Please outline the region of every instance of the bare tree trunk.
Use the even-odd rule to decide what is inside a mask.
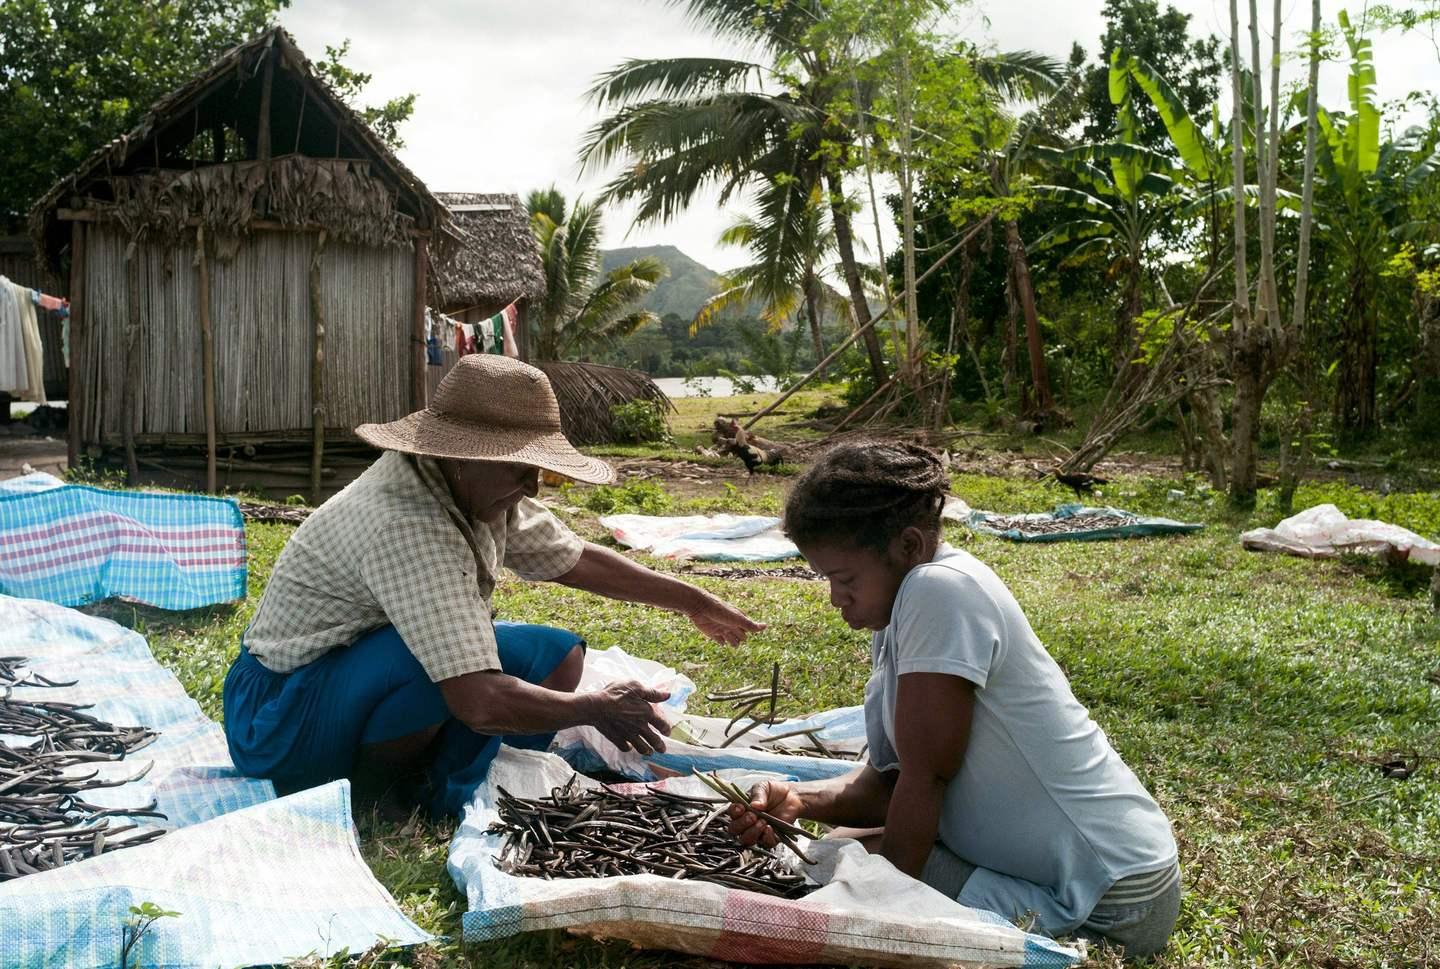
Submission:
[[[1201,446],[1201,464],[1208,476],[1212,487],[1219,491],[1225,491],[1228,485],[1228,463],[1229,443],[1224,432],[1223,415],[1215,387],[1211,386],[1190,393],[1187,397],[1195,417]]]
[[[1016,221],[1012,220],[1006,222],[1007,242],[1016,292],[1025,321],[1032,384],[1034,413],[1047,416],[1054,411],[1054,403],[1049,381],[1032,282],[1024,245]]]
[[[1017,320],[1019,313],[1019,308],[1013,272],[1007,273],[1005,286],[1007,311],[1004,323],[1002,359],[1002,388],[1007,400],[1014,397],[1017,379],[1016,366],[1017,351],[1016,338]]]
[[[1440,297],[1426,296],[1421,299],[1420,352],[1416,370],[1416,394],[1417,412],[1420,416],[1420,429],[1440,433]]]
[[[1373,282],[1362,268],[1352,275],[1349,297],[1343,323],[1339,384],[1335,407],[1335,415],[1341,427],[1348,432],[1362,435],[1373,431],[1376,425],[1376,374],[1378,363],[1378,323],[1376,310],[1370,297]]]
[[[1243,102],[1240,68],[1241,63],[1238,0],[1230,0],[1232,115],[1232,161],[1234,220],[1234,269],[1235,287],[1231,331],[1231,364],[1235,390],[1233,402],[1230,471],[1231,500],[1241,505],[1253,502],[1258,454],[1259,410],[1263,394],[1251,365],[1257,354],[1258,325],[1252,318],[1249,296],[1246,213]],[[1255,84],[1257,142],[1263,140],[1264,121],[1261,109],[1261,92]],[[1258,62],[1258,39],[1258,35],[1252,38],[1253,55]],[[1255,0],[1251,0],[1253,29],[1253,9]]]
[[[817,296],[817,289],[818,283],[812,271],[805,276],[804,289],[806,309],[817,364],[825,356],[822,337]]]
[[[826,179],[830,192],[830,201],[837,248],[855,314],[855,326],[862,327],[871,320],[871,315],[854,251],[852,222],[846,209],[842,182],[837,172],[826,171]],[[872,377],[877,387],[885,383],[888,375],[878,337],[873,326],[863,332],[863,340],[869,361]]]

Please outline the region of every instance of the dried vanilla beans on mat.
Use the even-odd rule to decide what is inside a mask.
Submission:
[[[745,848],[725,829],[729,799],[693,797],[653,788],[646,794],[626,794],[608,788],[582,789],[574,781],[538,799],[519,798],[501,789],[497,807],[500,818],[489,830],[507,837],[495,864],[509,874],[550,879],[652,874],[663,877],[708,882],[790,899],[800,898],[819,887],[806,882],[804,875],[790,869],[777,851],[758,846]]]
[[[991,515],[983,520],[984,526],[1000,531],[1015,531],[1023,535],[1041,535],[1064,534],[1133,525],[1139,520],[1137,516],[1097,513],[1083,513],[1061,518],[1028,518],[1024,516]]]
[[[159,829],[141,830],[131,819],[139,817],[164,818],[153,803],[143,808],[108,808],[88,802],[83,795],[92,790],[121,786],[144,777],[150,765],[128,776],[102,780],[94,763],[118,761],[150,744],[159,734],[149,728],[116,726],[84,712],[89,705],[14,699],[10,686],[58,686],[73,685],[18,672],[25,660],[17,657],[0,658],[0,766],[0,882],[47,870],[105,852],[148,842],[165,833]]]

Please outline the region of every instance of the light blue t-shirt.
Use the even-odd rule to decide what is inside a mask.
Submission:
[[[899,769],[894,726],[898,677],[908,673],[943,673],[962,677],[975,685],[975,704],[968,745],[960,771],[946,790],[938,837],[957,855],[977,867],[957,899],[963,904],[988,909],[1010,918],[1033,912],[1041,930],[1058,935],[1081,925],[1106,891],[1122,877],[1166,868],[1177,860],[1176,846],[1169,820],[1073,694],[1066,677],[1036,637],[1015,598],[992,570],[967,553],[943,544],[932,561],[908,572],[897,593],[889,626],[872,636],[873,671],[866,688],[865,703],[870,763],[880,771]]]

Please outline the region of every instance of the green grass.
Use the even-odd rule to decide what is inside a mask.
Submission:
[[[1192,536],[1112,543],[1017,545],[950,526],[947,537],[992,565],[1011,587],[1081,699],[1173,819],[1180,843],[1186,893],[1178,928],[1158,966],[1411,966],[1433,964],[1440,949],[1440,623],[1429,609],[1428,571],[1365,560],[1310,561],[1244,552],[1236,537],[1244,528],[1273,524],[1281,514],[1263,502],[1253,514],[1238,514],[1196,482],[1122,477],[1105,488],[1102,502],[1207,524]],[[598,648],[614,646],[677,666],[705,690],[762,681],[777,660],[790,687],[815,708],[860,702],[868,669],[868,642],[830,611],[823,583],[786,580],[705,578],[698,583],[771,624],[767,631],[734,650],[705,642],[682,618],[545,584],[502,582],[495,605],[508,618],[577,628]],[[362,824],[364,856],[407,913],[429,931],[450,938],[431,951],[396,956],[412,964],[489,967],[702,965],[695,961],[550,933],[481,946],[457,943],[464,902],[444,870],[450,824],[402,830],[372,820]],[[289,527],[250,526],[251,597],[243,606],[175,615],[113,606],[107,613],[148,633],[152,649],[210,714],[219,717],[219,685]],[[590,506],[663,501],[669,514],[715,509],[777,512],[784,482],[768,481],[756,488],[683,497],[651,485],[567,492],[568,518],[586,538],[602,536]],[[1331,500],[1352,515],[1378,516],[1432,536],[1440,535],[1440,494],[1378,494],[1336,484],[1303,486],[1295,507]],[[974,506],[1008,512],[1048,508],[1072,497],[1068,491],[1035,480],[960,475],[955,489]],[[1425,759],[1410,780],[1391,780],[1366,761],[1393,749],[1419,751]]]

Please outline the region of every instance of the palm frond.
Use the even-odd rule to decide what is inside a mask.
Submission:
[[[1045,95],[1059,91],[1065,84],[1067,71],[1062,62],[1050,56],[1029,50],[1013,50],[974,58],[971,63],[979,80],[1008,100],[1038,100]]]
[[[599,107],[659,99],[690,99],[733,90],[752,79],[758,81],[765,71],[762,65],[746,61],[718,58],[682,57],[653,59],[630,59],[599,75],[586,94],[586,98]]]

